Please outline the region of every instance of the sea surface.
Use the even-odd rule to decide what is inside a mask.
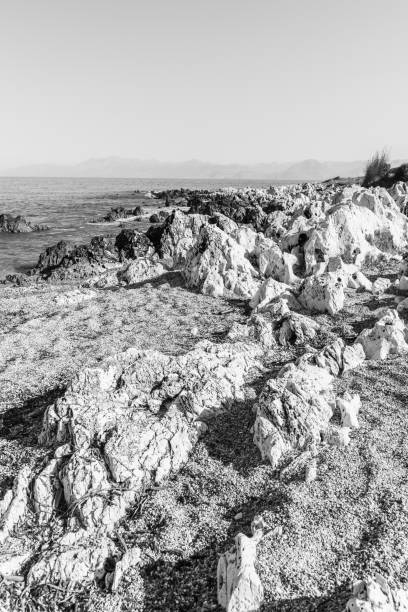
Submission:
[[[49,231],[16,234],[0,233],[0,279],[9,273],[26,271],[36,265],[41,252],[47,247],[55,244],[61,240],[71,241],[77,244],[88,242],[94,236],[104,234],[117,234],[121,229],[118,224],[91,224],[91,220],[103,215],[113,207],[120,206],[130,208],[140,204],[153,212],[160,205],[156,199],[140,201],[141,195],[133,192],[179,188],[213,189],[230,186],[239,187],[247,186],[267,187],[275,181],[216,180],[146,179],[60,178],[12,178],[0,177],[0,214],[7,213],[25,216],[31,223],[48,225]],[[142,230],[146,230],[149,224],[147,219],[136,226]]]

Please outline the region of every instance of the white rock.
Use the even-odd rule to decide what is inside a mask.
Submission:
[[[257,574],[255,567],[257,545],[263,536],[263,522],[260,517],[256,517],[252,523],[252,538],[241,533],[236,536],[234,546],[220,557],[217,569],[217,589],[219,605],[229,612],[257,612],[262,604],[264,596],[263,586]]]
[[[329,273],[318,276],[313,276],[306,278],[302,286],[301,292],[298,298],[303,307],[311,311],[326,312],[333,315],[340,311],[343,307],[345,298],[344,293],[344,279],[335,275]]]
[[[0,517],[0,545],[6,541],[14,528],[23,518],[26,512],[28,499],[28,490],[31,471],[29,467],[25,465],[19,472],[15,480],[12,490],[12,495],[6,493],[5,500],[7,502],[2,504],[2,513]]]
[[[272,278],[267,278],[260,286],[250,301],[250,307],[255,310],[260,311],[272,301],[281,296],[288,296],[290,292],[290,288],[289,285],[280,282]]]
[[[155,278],[160,276],[166,272],[166,268],[159,262],[152,258],[138,258],[126,266],[125,269],[118,273],[118,279],[128,284],[134,284]]]
[[[404,353],[408,350],[407,337],[407,331],[404,322],[400,319],[397,310],[390,310],[370,329],[366,329],[362,331],[356,340],[356,343],[360,343],[365,351],[366,359],[373,360],[381,360],[387,358],[389,354],[400,354]]]
[[[361,407],[361,402],[360,397],[357,393],[352,395],[347,392],[341,397],[337,397],[336,402],[337,407],[340,412],[342,425],[344,427],[359,428],[358,417],[359,412]]]
[[[379,277],[373,282],[372,287],[372,292],[373,294],[378,296],[383,294],[390,287],[391,283],[390,279],[385,278],[381,278]]]
[[[346,612],[408,612],[408,591],[404,589],[391,589],[385,579],[377,573],[374,578],[371,577],[365,580],[357,582],[353,586],[353,595],[346,604]]]
[[[204,225],[201,229],[196,245],[189,253],[183,273],[189,286],[198,288],[202,293],[216,297],[222,297],[244,299],[249,299],[255,294],[260,284],[257,278],[258,274],[246,257],[244,249],[234,240],[217,227],[210,225]]]

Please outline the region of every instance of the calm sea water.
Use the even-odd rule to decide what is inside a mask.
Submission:
[[[39,255],[45,248],[62,240],[72,241],[78,244],[89,241],[91,237],[102,234],[116,234],[120,230],[117,225],[109,225],[89,224],[90,220],[107,212],[110,208],[121,205],[128,208],[141,204],[152,211],[159,205],[155,200],[141,202],[136,194],[128,193],[137,190],[145,191],[178,188],[191,188],[212,189],[229,186],[241,187],[248,185],[258,187],[266,187],[271,183],[267,181],[213,180],[126,179],[36,178],[0,178],[0,213],[21,214],[34,223],[46,224],[50,229],[44,232],[23,234],[8,234],[0,232],[0,279],[7,273],[25,271],[35,265]],[[144,230],[150,224],[146,221],[137,225]]]

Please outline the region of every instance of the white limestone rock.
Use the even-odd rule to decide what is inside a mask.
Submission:
[[[366,329],[362,331],[355,342],[362,344],[367,360],[380,360],[385,359],[391,354],[402,354],[408,351],[407,336],[408,336],[406,327],[404,323],[399,317],[397,310],[393,310],[389,309],[379,321],[370,329]]]
[[[70,442],[73,453],[58,474],[64,490],[65,501],[70,506],[81,525],[89,531],[101,526],[108,532],[120,518],[142,485],[152,480],[159,482],[184,464],[199,435],[205,428],[204,420],[226,408],[231,401],[245,398],[244,387],[247,375],[261,367],[262,348],[255,344],[213,344],[204,340],[187,354],[173,357],[154,351],[140,351],[132,349],[109,359],[100,367],[82,370],[67,389],[65,395],[47,409],[41,441],[47,443]],[[120,489],[126,483],[127,495]]]
[[[263,587],[255,568],[257,546],[263,536],[264,523],[261,517],[256,516],[251,526],[252,538],[240,533],[235,537],[235,545],[220,557],[217,569],[217,584],[218,604],[228,612],[257,612],[262,604],[264,597]]]
[[[4,543],[10,535],[12,531],[19,523],[23,518],[27,510],[28,496],[28,491],[31,472],[29,467],[25,465],[19,472],[14,482],[11,492],[6,492],[1,505],[0,524],[0,546]]]
[[[166,268],[162,264],[154,258],[138,258],[137,260],[133,261],[125,267],[126,268],[118,273],[118,279],[126,284],[134,284],[159,277],[166,272]]]
[[[267,278],[260,286],[255,293],[249,303],[250,306],[253,310],[260,311],[266,307],[267,305],[278,297],[282,297],[288,299],[294,298],[293,294],[291,294],[290,287],[286,283],[282,283],[272,278]]]
[[[342,397],[337,397],[336,400],[337,409],[340,411],[341,417],[341,422],[343,427],[355,428],[359,428],[358,417],[361,406],[360,396],[357,394],[350,395],[352,394],[345,392]]]
[[[388,279],[379,277],[373,282],[372,287],[372,294],[378,296],[384,294],[391,284],[391,281]]]
[[[184,265],[191,249],[195,246],[201,228],[208,223],[208,218],[206,215],[194,214],[188,215],[179,210],[175,210],[165,223],[165,227],[160,242],[160,251],[162,257],[172,263],[173,267],[177,268]]]
[[[201,229],[198,239],[194,247],[189,253],[183,273],[186,279],[188,286],[198,288],[202,293],[216,297],[223,297],[239,299],[249,299],[255,294],[260,284],[257,272],[246,257],[244,249],[234,240],[217,227],[210,225],[204,225]]]
[[[327,273],[318,276],[314,275],[305,279],[301,289],[301,292],[298,298],[302,306],[307,310],[321,312],[327,312],[333,316],[343,308],[345,296],[344,293],[344,279],[340,276]]]
[[[386,580],[378,572],[374,577],[370,577],[365,580],[357,582],[353,585],[353,595],[347,603],[345,612],[408,612],[408,590],[404,589],[391,589]]]
[[[321,433],[327,429],[329,421],[333,413],[332,409],[334,398],[331,389],[332,376],[326,369],[303,362],[298,365],[290,364],[281,370],[276,379],[270,379],[265,385],[256,404],[256,417],[254,425],[254,443],[259,449],[263,459],[267,459],[273,467],[277,467],[283,454],[292,449],[303,450],[312,443],[320,441]]]
[[[407,234],[408,221],[406,217],[400,213],[392,198],[388,197],[382,192],[372,192],[368,190],[357,189],[351,194],[343,193],[343,197],[338,198],[339,203],[334,205],[328,212],[324,221],[320,222],[311,233],[304,247],[306,273],[312,273],[318,261],[326,261],[331,257],[340,255],[345,263],[353,263],[359,266],[364,262],[376,260],[382,256],[404,250],[407,244]]]
[[[301,314],[293,312],[289,312],[283,316],[277,324],[275,333],[279,344],[285,346],[289,344],[302,344],[313,340],[320,328],[319,324],[311,318]]]

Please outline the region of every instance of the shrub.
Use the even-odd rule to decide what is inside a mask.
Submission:
[[[388,173],[391,167],[389,161],[387,152],[384,150],[381,152],[376,152],[371,159],[367,163],[364,177],[362,185],[365,187],[368,187],[382,178]]]

